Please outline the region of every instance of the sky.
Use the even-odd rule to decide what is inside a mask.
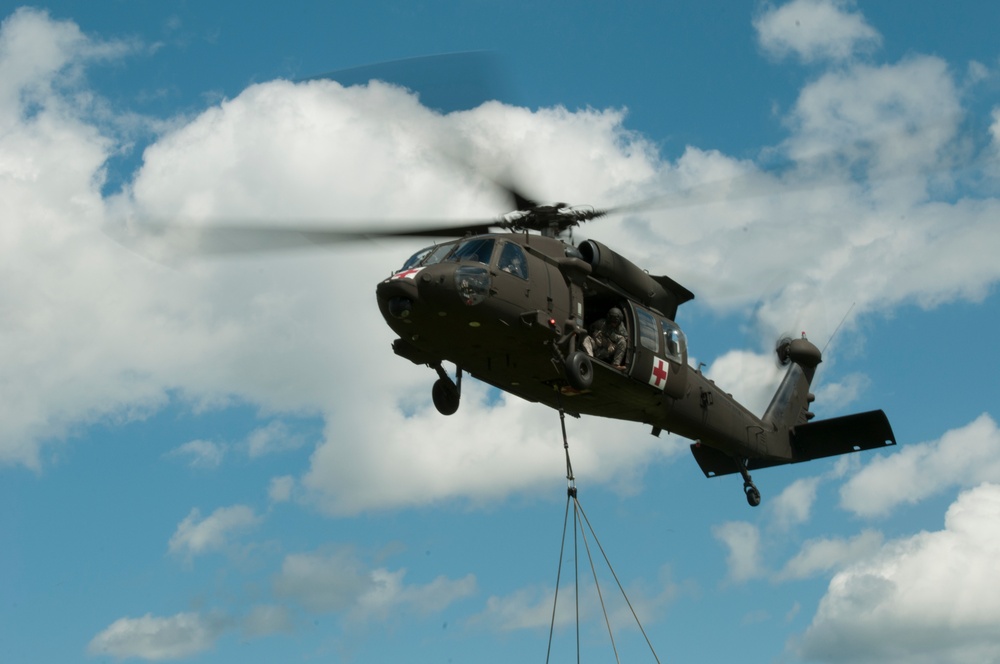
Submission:
[[[677,312],[695,365],[759,414],[781,378],[772,356],[777,336],[804,331],[825,353],[814,386],[818,419],[884,408],[899,441],[896,448],[756,472],[764,503],[749,508],[737,477],[705,479],[682,440],[632,423],[587,417],[566,422],[579,500],[655,651],[655,659],[597,552],[597,576],[622,662],[1000,662],[1000,436],[996,388],[1000,215],[1000,6],[989,2],[798,0],[771,3],[442,1],[290,4],[119,0],[0,6],[0,653],[3,662],[475,662],[543,661],[555,615],[551,662],[576,658],[573,567],[579,561],[580,640],[584,662],[613,657],[584,548],[561,550],[567,483],[558,413],[465,379],[459,413],[444,418],[430,404],[434,372],[394,356],[373,288],[424,242],[384,241],[303,251],[157,261],[112,239],[145,220],[358,223],[486,219],[508,212],[489,180],[513,176],[538,198],[604,207],[662,197],[661,208],[594,221],[575,233],[607,244],[653,274],[668,274],[697,295]],[[413,85],[305,79],[372,63],[466,51],[485,52],[498,66],[486,97],[439,109]]]

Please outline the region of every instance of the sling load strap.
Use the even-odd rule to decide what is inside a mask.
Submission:
[[[568,489],[568,495],[574,499],[577,494],[576,484],[571,462],[565,421],[565,412],[560,406],[559,411],[561,428],[566,461]]]
[[[587,535],[589,530],[630,611],[656,662],[660,664],[659,658],[638,616],[593,527],[578,500],[578,494],[571,462],[565,424],[565,413],[560,404],[559,412],[567,469],[568,490],[557,574],[546,659],[547,664],[550,659],[558,601],[559,588],[561,584],[562,562],[564,558],[570,501],[573,503],[574,525],[574,575],[575,593],[577,663],[580,663],[580,617],[579,594],[579,566],[577,530],[582,534],[586,552],[616,661],[620,663],[618,652],[597,574]]]

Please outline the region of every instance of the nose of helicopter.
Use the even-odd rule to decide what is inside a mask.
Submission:
[[[407,274],[405,270],[379,283],[376,287],[376,294],[379,307],[387,321],[393,319],[402,321],[408,319],[414,311],[414,304],[418,297],[418,290],[414,278],[417,273]]]
[[[482,302],[489,296],[492,282],[488,269],[481,264],[448,263],[401,271],[379,283],[376,288],[376,294],[382,314],[390,324],[401,321],[408,323],[429,314],[438,317]]]
[[[387,299],[387,310],[392,317],[400,320],[408,318],[412,311],[413,307],[413,302],[409,297],[402,295],[397,295]]]

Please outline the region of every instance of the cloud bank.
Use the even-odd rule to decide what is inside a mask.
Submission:
[[[73,24],[23,9],[2,24],[0,67],[20,74],[0,79],[0,118],[4,119],[0,192],[7,205],[0,245],[4,277],[0,305],[9,323],[0,333],[5,349],[0,397],[0,462],[42,468],[64,440],[94,423],[142,418],[173,402],[200,410],[247,402],[267,413],[322,417],[326,430],[294,492],[333,515],[451,500],[489,500],[546,483],[559,453],[555,413],[470,383],[459,414],[443,420],[429,404],[432,373],[396,358],[373,301],[373,286],[414,249],[411,244],[391,242],[307,253],[192,261],[172,269],[124,249],[102,232],[155,218],[207,224],[228,220],[275,223],[321,220],[394,225],[405,219],[480,219],[505,211],[486,175],[509,169],[543,196],[606,205],[670,195],[663,208],[608,220],[584,229],[654,273],[667,273],[695,289],[699,299],[679,316],[740,311],[754,305],[762,338],[773,338],[779,330],[806,329],[815,340],[827,338],[847,310],[847,334],[858,318],[914,301],[927,306],[957,298],[980,299],[1000,276],[991,248],[1000,245],[999,201],[953,187],[946,198],[936,197],[934,173],[947,168],[961,144],[961,95],[948,67],[929,56],[882,65],[846,64],[806,85],[788,114],[789,139],[775,149],[790,161],[780,170],[691,146],[677,161],[664,160],[647,139],[627,129],[622,110],[524,109],[496,103],[445,115],[426,109],[407,91],[380,83],[346,88],[331,81],[260,83],[189,118],[172,118],[143,154],[142,165],[120,194],[101,195],[106,163],[127,139],[78,98],[95,98],[85,78],[86,67],[129,50],[84,36]],[[619,487],[634,486],[646,464],[676,453],[678,443],[653,439],[641,428],[596,421],[574,432],[578,470]],[[769,361],[769,351],[719,357],[708,373],[759,409],[777,380],[773,370],[745,371]],[[247,442],[252,457],[304,443],[274,429]],[[184,452],[194,464],[224,463],[218,448],[189,446]],[[865,384],[858,378],[838,392],[845,402]],[[908,163],[903,177],[882,179],[886,172]],[[459,154],[474,170],[458,167],[449,154]]]

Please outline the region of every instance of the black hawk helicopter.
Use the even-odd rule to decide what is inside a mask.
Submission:
[[[686,338],[676,321],[679,306],[695,298],[691,291],[667,276],[652,276],[605,245],[590,238],[575,246],[560,237],[579,223],[640,206],[613,209],[575,208],[562,203],[543,205],[507,187],[518,210],[493,221],[462,226],[373,233],[377,236],[462,237],[438,243],[416,253],[376,287],[378,306],[389,327],[399,336],[392,344],[395,354],[438,373],[431,392],[435,406],[445,416],[458,411],[463,372],[516,396],[576,415],[591,415],[645,423],[657,437],[664,430],[692,440],[691,451],[707,478],[740,472],[748,504],[756,507],[762,499],[749,471],[892,445],[896,442],[886,414],[879,410],[813,422],[811,384],[822,353],[807,338],[783,338],[775,352],[787,371],[764,415],[756,416],[689,363]],[[623,357],[600,359],[585,350],[587,332],[613,309],[619,310],[627,337]],[[455,380],[443,369],[445,361],[456,365]],[[325,233],[308,232],[317,242],[328,238]]]
[[[578,416],[584,414],[645,423],[657,437],[664,430],[692,440],[691,452],[708,478],[740,472],[748,504],[757,507],[762,499],[749,471],[893,445],[896,440],[886,415],[879,410],[813,422],[811,385],[822,352],[806,338],[784,338],[776,345],[776,355],[787,371],[764,415],[756,416],[689,363],[686,337],[675,321],[679,307],[695,297],[691,291],[667,276],[652,276],[599,241],[589,239],[577,245],[563,239],[568,230],[592,219],[660,206],[662,199],[608,209],[539,203],[510,184],[487,178],[507,195],[515,211],[495,219],[456,226],[347,231],[328,228],[245,225],[186,228],[177,224],[145,224],[145,232],[164,233],[208,253],[253,251],[378,238],[429,237],[443,240],[418,252],[375,287],[378,306],[389,327],[398,335],[392,346],[395,354],[438,373],[431,392],[436,408],[446,416],[458,411],[464,372],[511,394]],[[625,338],[621,356],[606,360],[590,355],[585,341],[593,326],[615,308],[620,316]],[[445,65],[467,67],[470,53],[400,61],[422,72]],[[478,80],[482,73],[475,67],[456,85],[453,69],[441,87],[446,92]],[[364,80],[373,77],[368,67],[345,72]],[[125,244],[137,249],[136,239],[109,228]],[[444,361],[457,367],[454,380],[444,369]],[[389,63],[398,75],[400,62]],[[325,74],[317,79],[344,77]]]
[[[453,415],[459,407],[463,373],[504,391],[575,416],[588,415],[645,423],[656,437],[665,431],[690,439],[693,457],[708,478],[740,472],[748,504],[757,507],[762,499],[749,471],[894,445],[896,440],[887,417],[881,409],[813,422],[811,384],[822,352],[804,336],[779,340],[775,352],[786,373],[764,414],[758,417],[688,362],[687,339],[676,320],[679,307],[694,298],[695,294],[668,276],[653,276],[602,243],[590,238],[576,245],[564,239],[567,230],[596,218],[660,206],[662,199],[608,209],[539,203],[507,184],[492,181],[511,198],[515,211],[495,219],[463,225],[350,231],[320,227],[221,225],[190,227],[174,224],[143,224],[146,233],[165,234],[168,240],[205,253],[237,253],[384,238],[431,237],[442,241],[417,252],[375,287],[378,308],[396,335],[392,351],[411,362],[432,368],[438,376],[432,387],[433,403],[442,415]],[[621,357],[602,359],[602,353],[589,354],[585,341],[596,324],[616,308],[625,336]],[[135,238],[112,233],[128,246],[139,248]],[[454,380],[445,370],[444,361],[456,366]]]

